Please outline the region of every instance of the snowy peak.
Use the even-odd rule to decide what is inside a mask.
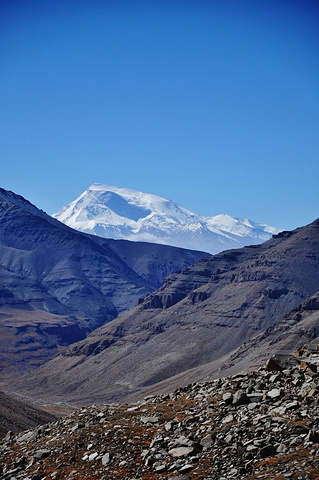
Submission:
[[[75,229],[108,238],[138,241],[145,241],[216,253],[229,248],[238,248],[246,245],[260,243],[270,238],[272,234],[278,233],[277,229],[245,219],[234,218],[226,214],[222,214],[210,217],[205,217],[194,213],[165,198],[153,194],[145,193],[129,189],[96,183],[91,186],[76,199],[52,216],[58,220]]]
[[[246,236],[254,231],[264,232],[270,234],[270,236],[279,232],[279,230],[273,227],[271,227],[265,224],[260,224],[252,221],[246,218],[234,218],[229,215],[225,214],[220,214],[215,216],[207,218],[208,223],[216,227],[225,232],[233,233],[233,234],[241,236]]]

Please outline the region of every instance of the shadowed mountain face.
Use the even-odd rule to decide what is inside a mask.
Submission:
[[[93,402],[123,399],[134,392],[141,392],[144,388],[227,356],[245,342],[274,325],[293,309],[319,290],[319,219],[309,225],[291,232],[283,232],[262,245],[229,251],[204,259],[180,273],[174,274],[167,278],[161,288],[146,298],[143,303],[96,331],[85,340],[74,345],[37,371],[37,375],[28,376],[28,389],[48,398],[65,399],[72,402]],[[218,366],[222,375],[223,362]]]
[[[55,354],[58,345],[66,345],[84,338],[87,333],[111,320],[119,314],[137,304],[138,300],[158,288],[166,275],[189,266],[208,254],[159,245],[135,243],[103,239],[74,231],[44,213],[23,198],[0,188],[0,370],[2,375],[15,371],[24,372],[40,365]]]
[[[6,435],[8,431],[16,433],[36,427],[38,425],[52,422],[57,419],[54,415],[38,409],[9,397],[1,391],[0,394],[0,439]]]

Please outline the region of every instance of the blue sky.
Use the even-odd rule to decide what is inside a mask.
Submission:
[[[319,28],[319,7],[317,1],[271,0],[193,0],[35,1],[2,0],[0,4],[0,170],[1,186],[19,193],[49,213],[53,213],[77,196],[95,181],[155,193],[168,198],[197,213],[208,215],[226,213],[288,229],[310,222],[319,216]]]

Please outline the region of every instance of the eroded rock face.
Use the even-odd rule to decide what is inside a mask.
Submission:
[[[1,479],[8,480],[14,478],[18,480],[50,478],[60,480],[68,478],[97,480],[118,479],[164,479],[173,478],[213,480],[243,479],[296,478],[314,480],[319,477],[319,376],[310,369],[301,369],[299,363],[279,372],[268,372],[262,368],[257,371],[204,383],[195,383],[169,394],[149,397],[139,402],[128,405],[111,404],[83,408],[55,422],[16,436],[10,435],[0,444]],[[316,356],[312,353],[313,363]]]

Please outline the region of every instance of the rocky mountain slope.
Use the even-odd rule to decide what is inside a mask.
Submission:
[[[244,342],[241,346],[227,354],[211,362],[203,364],[199,366],[170,377],[143,390],[145,395],[152,395],[171,391],[178,387],[187,385],[190,382],[206,381],[221,375],[226,376],[235,374],[239,372],[255,369],[264,364],[266,360],[279,352],[282,354],[290,354],[295,351],[296,346],[307,344],[312,347],[315,352],[319,352],[319,291],[314,295],[306,299],[303,303],[283,317],[281,320],[258,335]],[[127,398],[132,401],[139,398],[139,391]]]
[[[52,216],[57,219],[75,229],[108,238],[151,242],[216,253],[229,248],[239,248],[245,245],[257,244],[269,239],[272,234],[278,233],[277,229],[245,219],[234,218],[225,214],[208,217],[196,214],[182,207],[171,201],[153,194],[148,194],[124,188],[98,184],[94,184],[74,200]]]
[[[48,423],[56,420],[55,416],[42,410],[33,407],[10,397],[1,392],[0,393],[0,438],[4,437],[10,431],[9,437],[14,434],[18,433],[25,430],[33,428],[39,425]]]
[[[146,480],[224,480],[235,479],[247,480],[268,479],[276,480],[293,479],[314,480],[319,478],[319,408],[318,404],[319,382],[318,370],[309,366],[319,363],[318,356],[311,354],[310,358],[286,358],[286,367],[280,371],[271,371],[271,366],[248,373],[204,383],[194,383],[169,394],[151,397],[130,405],[112,404],[83,408],[51,424],[14,436],[9,435],[0,445],[1,479],[6,480],[82,479],[93,480],[129,480],[133,479]]]
[[[276,324],[287,314],[319,290],[319,219],[311,224],[291,232],[283,232],[262,245],[224,252],[200,261],[188,269],[167,278],[161,288],[147,297],[141,304],[90,335],[86,340],[75,344],[41,368],[22,383],[15,384],[18,390],[39,398],[57,401],[65,400],[77,404],[112,401],[126,398],[134,393],[141,396],[144,389],[179,375],[179,381],[187,382],[191,371],[196,374],[197,367],[202,375],[202,367],[213,362],[208,371],[210,375],[222,375],[231,365],[230,355],[246,342]],[[254,356],[245,363],[245,367],[256,361]],[[240,368],[239,361],[235,368]]]
[[[296,345],[300,346],[306,343],[319,341],[319,291],[316,294],[308,298],[300,305],[287,314],[277,323],[259,335],[247,341],[227,358],[223,358],[223,371],[230,373],[235,369],[246,370],[247,367],[255,367],[260,365],[277,352],[286,353],[290,353],[295,349]]]
[[[160,286],[164,276],[192,264],[208,254],[159,245],[101,239],[95,236],[90,236],[73,230],[44,213],[19,195],[0,189],[0,339],[0,366],[1,376],[27,371],[40,365],[55,354],[58,346],[65,345],[84,338],[87,333],[111,320],[119,314],[137,304],[138,300]]]

